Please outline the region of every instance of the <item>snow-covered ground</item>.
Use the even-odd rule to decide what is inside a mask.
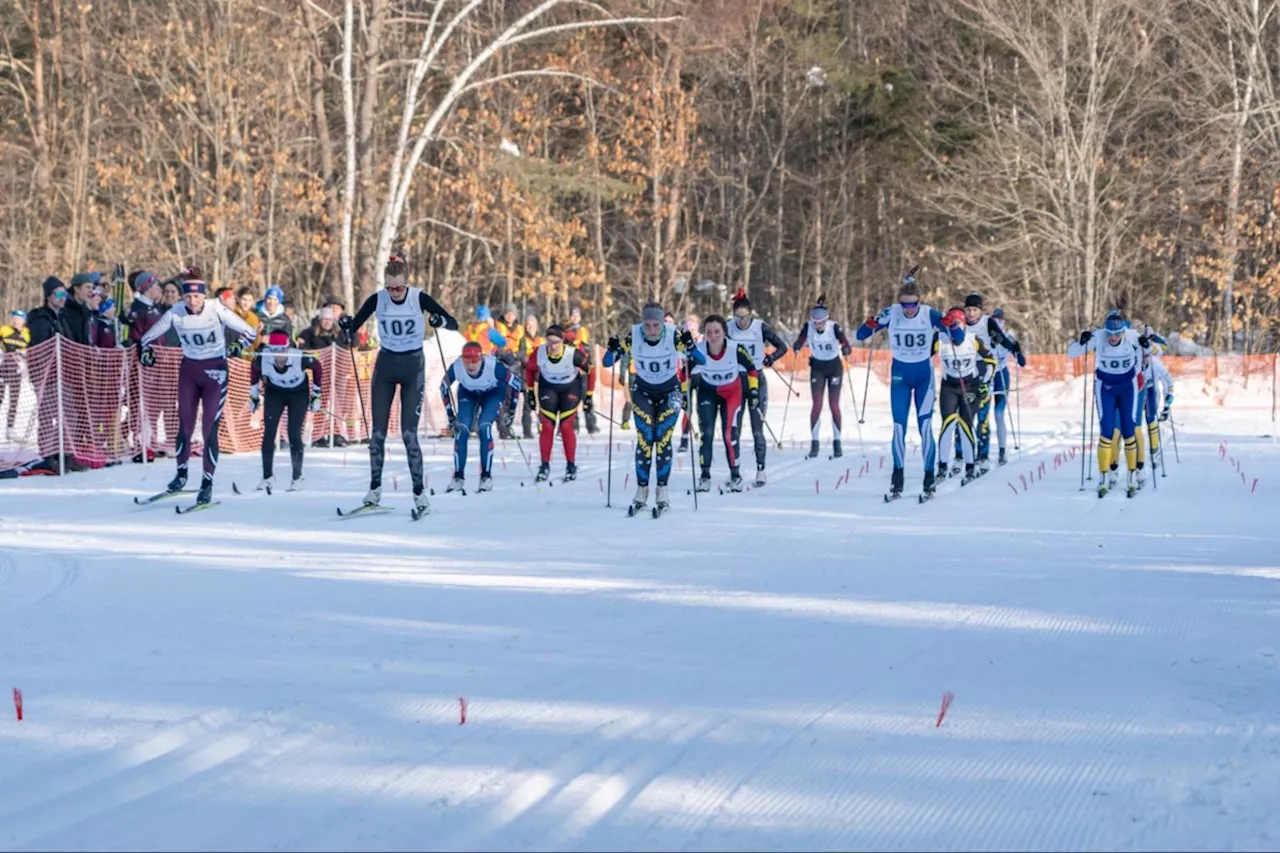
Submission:
[[[808,394],[785,409],[785,390],[774,383],[770,419],[786,447],[770,449],[770,485],[738,495],[705,494],[694,513],[687,454],[673,479],[673,511],[658,521],[622,513],[632,489],[630,433],[615,432],[612,509],[605,509],[606,441],[585,442],[580,481],[536,488],[514,443],[500,445],[493,494],[434,497],[432,516],[412,524],[404,454],[395,443],[385,482],[397,514],[338,521],[333,508],[357,504],[368,483],[364,448],[307,452],[307,492],[233,497],[258,479],[256,456],[223,457],[215,509],[180,519],[167,504],[135,508],[129,498],[160,490],[173,472],[168,462],[0,484],[0,688],[23,690],[25,719],[0,718],[0,849],[1275,849],[1280,846],[1280,660],[1280,531],[1275,527],[1280,463],[1261,389],[1215,399],[1179,388],[1179,462],[1133,500],[1080,491],[1079,382],[1024,389],[1022,448],[1007,466],[962,489],[949,481],[933,504],[881,502],[889,479],[884,388],[875,381],[862,437],[846,406],[846,458],[806,460]],[[428,442],[429,481],[440,492],[450,470],[447,445]],[[912,446],[907,492],[919,487],[920,453]],[[956,697],[939,727],[940,701]]]

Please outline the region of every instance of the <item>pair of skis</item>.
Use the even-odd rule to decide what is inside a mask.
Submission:
[[[362,504],[354,508],[346,510],[340,507],[336,509],[338,518],[349,519],[362,516],[379,515],[395,511],[395,508],[379,504]],[[417,521],[430,513],[430,508],[428,504],[420,510],[416,507],[410,510],[411,521]]]
[[[197,494],[196,490],[182,489],[178,490],[166,490],[144,498],[134,497],[134,504],[140,506],[146,506],[170,498]],[[175,507],[175,514],[184,515],[208,509],[220,504],[220,501],[211,501],[207,503],[196,503],[186,507]]]

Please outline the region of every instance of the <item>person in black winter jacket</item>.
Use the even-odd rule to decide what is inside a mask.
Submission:
[[[73,342],[87,346],[91,345],[92,339],[93,308],[88,304],[91,291],[95,285],[94,273],[80,273],[73,277],[69,290],[69,296],[62,310],[62,334]]]
[[[30,311],[27,318],[27,327],[30,331],[30,346],[34,347],[62,333],[62,324],[61,315],[67,296],[66,286],[56,276],[49,276],[42,285],[44,301],[41,306]]]

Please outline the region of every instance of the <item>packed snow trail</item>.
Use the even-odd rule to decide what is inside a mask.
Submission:
[[[604,509],[605,442],[583,441],[578,482],[535,485],[512,441],[498,444],[494,493],[446,496],[449,446],[426,444],[433,513],[413,524],[403,455],[390,457],[383,498],[396,512],[340,521],[333,508],[355,506],[368,483],[365,448],[307,451],[305,492],[234,495],[258,481],[257,454],[224,456],[215,493],[222,505],[188,518],[130,500],[159,491],[173,472],[164,462],[0,486],[0,687],[24,690],[26,720],[0,723],[0,849],[279,849],[1033,849],[1272,848],[1280,843],[1280,723],[1275,714],[1278,545],[1272,488],[1280,483],[1280,453],[1270,440],[1179,426],[1181,460],[1131,501],[1079,491],[1080,458],[1053,465],[1080,438],[1067,408],[1026,413],[1023,453],[963,489],[944,483],[935,502],[884,504],[887,425],[873,397],[863,444],[847,435],[844,459],[807,459],[807,423],[770,456],[770,485],[740,494],[703,494],[694,515],[687,453],[671,476],[671,510],[659,520],[627,518],[632,436],[616,431],[613,509]],[[908,449],[907,495],[919,488],[919,454]],[[943,692],[956,693],[942,727],[935,726]]]

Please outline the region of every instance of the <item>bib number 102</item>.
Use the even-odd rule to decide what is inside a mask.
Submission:
[[[416,333],[416,322],[415,318],[382,320],[381,325],[383,332],[383,337],[395,337],[410,336]]]

